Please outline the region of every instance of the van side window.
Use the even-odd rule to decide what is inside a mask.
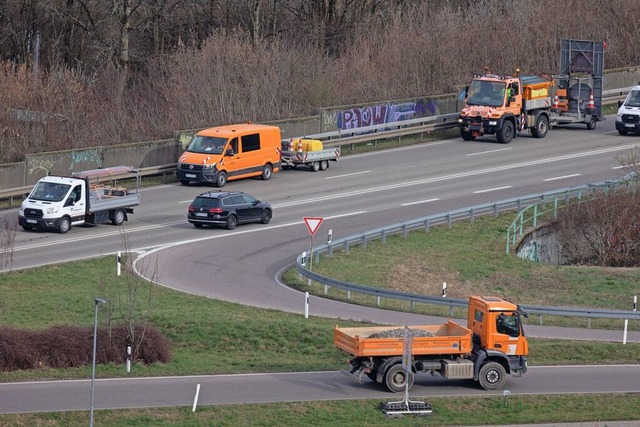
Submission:
[[[242,152],[245,153],[252,151],[260,150],[260,134],[251,134],[249,135],[242,136],[241,141]]]

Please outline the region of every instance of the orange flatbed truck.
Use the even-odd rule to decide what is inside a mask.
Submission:
[[[429,372],[451,379],[467,379],[477,381],[481,387],[487,390],[497,390],[502,388],[506,381],[506,375],[519,376],[527,371],[528,344],[524,332],[521,317],[527,315],[518,306],[499,297],[471,296],[468,301],[467,328],[449,319],[443,325],[429,325],[407,326],[412,334],[411,357],[411,376],[407,374],[402,362],[405,343],[403,333],[406,326],[334,327],[334,345],[350,355],[350,369],[346,372],[363,382],[365,376],[375,382],[385,384],[391,392],[404,392],[408,375],[410,388],[414,382],[414,373]]]

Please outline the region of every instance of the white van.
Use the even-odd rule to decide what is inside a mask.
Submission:
[[[624,102],[619,102],[619,108],[616,119],[615,126],[620,135],[625,135],[630,132],[640,132],[640,85],[639,85],[632,88],[632,89],[628,94]]]

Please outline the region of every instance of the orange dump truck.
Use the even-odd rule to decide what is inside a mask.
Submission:
[[[363,382],[365,376],[375,382],[385,384],[390,391],[397,392],[405,390],[408,375],[410,388],[413,383],[415,374],[419,372],[429,372],[451,379],[468,379],[476,381],[486,390],[497,390],[504,386],[507,374],[519,376],[527,371],[528,345],[520,316],[525,315],[518,306],[498,297],[472,296],[469,300],[467,328],[451,320],[441,325],[362,327],[334,327],[334,345],[350,355],[350,368],[347,372]],[[403,353],[406,349],[405,327],[411,332],[411,372],[409,376],[403,365]]]

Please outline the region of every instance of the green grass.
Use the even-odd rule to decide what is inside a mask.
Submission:
[[[444,426],[514,424],[600,422],[638,420],[637,409],[640,405],[640,394],[590,394],[581,396],[547,395],[511,395],[506,400],[502,397],[480,397],[476,398],[456,397],[421,398],[413,395],[412,400],[426,401],[432,405],[432,414],[425,417],[407,416],[387,420],[379,407],[381,400],[363,400],[323,402],[296,402],[265,404],[226,405],[200,407],[194,412],[189,408],[160,408],[133,410],[102,410],[94,412],[95,425],[103,427],[142,426],[180,426],[184,427],[207,426],[235,427],[240,426],[370,426]],[[4,425],[37,427],[50,426],[84,425],[90,417],[86,411],[45,414],[0,415],[0,422]]]
[[[369,241],[365,250],[359,245],[352,245],[348,255],[343,251],[335,251],[331,257],[323,254],[313,266],[314,272],[339,280],[419,294],[440,295],[443,281],[447,283],[447,297],[465,298],[473,294],[495,294],[523,305],[565,306],[631,310],[633,295],[640,294],[640,269],[619,269],[582,266],[560,266],[535,263],[505,253],[506,230],[516,214],[504,214],[496,218],[488,217],[476,218],[473,224],[467,221],[455,223],[451,230],[444,226],[431,227],[428,233],[421,231],[410,232],[406,239],[400,235],[388,236],[384,244],[379,240]],[[302,290],[340,300],[347,300],[345,291],[330,288],[325,296],[325,286],[315,283],[309,286],[307,281],[299,278],[296,271],[292,270],[285,275],[287,282]],[[383,299],[380,305],[385,308],[437,315],[450,315],[447,307],[419,306],[411,307],[408,302]],[[544,317],[543,324],[586,327],[590,320],[583,318],[560,318]],[[591,326],[621,329],[623,320],[591,319]],[[373,297],[351,293],[350,302],[368,305],[377,305],[377,300]],[[456,311],[455,317],[464,317],[464,311]],[[631,329],[640,327],[636,321],[631,321]],[[537,317],[530,322],[540,322]]]

